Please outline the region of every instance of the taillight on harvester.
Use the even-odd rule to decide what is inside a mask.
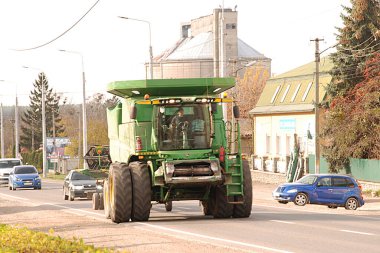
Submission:
[[[136,144],[135,142],[136,146],[135,147],[136,151],[141,151],[143,149],[141,137],[137,136],[136,137]]]
[[[225,160],[225,150],[223,146],[221,146],[219,150],[219,161],[223,163]]]

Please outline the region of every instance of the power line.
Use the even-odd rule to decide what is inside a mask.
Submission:
[[[61,34],[53,39],[45,43],[38,46],[33,47],[24,49],[13,49],[11,50],[20,51],[25,51],[37,49],[45,46],[52,43],[53,42],[57,40],[63,36],[73,28],[89,13],[100,1],[101,0],[97,0],[85,14],[77,21],[74,24]]]

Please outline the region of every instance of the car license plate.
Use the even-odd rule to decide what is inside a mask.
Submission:
[[[34,183],[30,182],[25,182],[24,185],[26,186],[30,186]]]

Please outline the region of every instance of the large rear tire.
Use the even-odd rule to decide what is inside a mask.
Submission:
[[[112,164],[113,168],[110,168],[109,181],[109,185],[110,193],[109,191],[110,201],[110,212],[111,220],[116,223],[128,222],[131,217],[132,203],[132,186],[130,168],[127,164],[120,164]]]
[[[229,218],[232,216],[233,212],[233,205],[227,202],[227,190],[225,185],[218,185],[220,186],[216,186],[214,191],[212,191],[211,201],[211,205],[212,209],[211,211],[214,218]]]
[[[146,164],[139,162],[130,162],[132,181],[132,185],[133,189],[132,194],[132,198],[133,202],[132,207],[132,215],[131,217],[132,221],[146,221],[149,219],[151,206],[151,181],[148,168]]]
[[[250,216],[252,208],[252,182],[250,169],[248,163],[243,163],[243,186],[244,200],[243,204],[236,204],[234,205],[233,216],[235,218],[246,218]]]
[[[110,219],[110,204],[109,187],[108,180],[105,180],[103,187],[103,195],[104,205],[105,217],[108,219]]]

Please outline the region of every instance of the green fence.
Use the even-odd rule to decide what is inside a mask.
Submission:
[[[358,159],[350,158],[350,164],[346,171],[341,171],[341,173],[347,174],[351,174],[355,179],[373,182],[380,182],[380,160]],[[328,173],[328,164],[325,158],[321,157],[320,162],[320,173]],[[315,155],[309,155],[309,173],[315,173]]]

